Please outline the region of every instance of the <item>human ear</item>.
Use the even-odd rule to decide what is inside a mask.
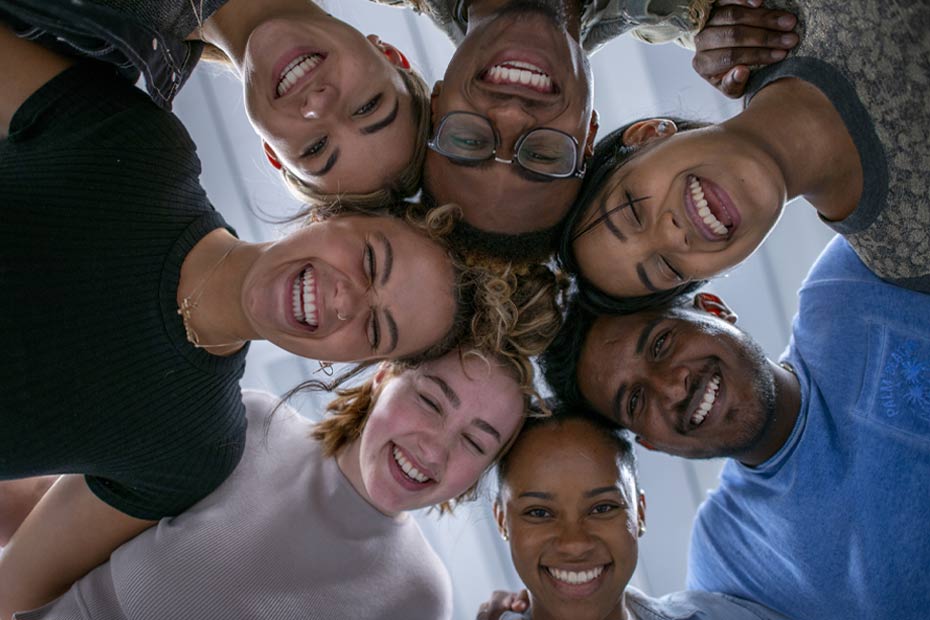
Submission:
[[[382,51],[391,63],[398,67],[402,68],[406,70],[410,70],[411,66],[409,61],[403,53],[398,48],[391,44],[383,41],[376,35],[372,34],[366,37],[370,42]]]
[[[506,514],[501,504],[500,499],[496,499],[493,504],[493,511],[498,530],[503,540],[508,542],[509,538],[509,534],[506,525]]]
[[[585,159],[593,157],[595,146],[596,137],[599,127],[599,113],[593,109],[589,123],[589,127],[587,139],[584,150],[584,155]]]
[[[270,145],[266,142],[262,140],[263,151],[270,165],[277,170],[282,170],[282,165],[275,152]]]
[[[645,493],[641,488],[638,493],[638,536],[644,535],[646,531],[646,498]]]
[[[676,124],[671,119],[655,118],[641,121],[634,123],[625,130],[623,134],[623,144],[627,146],[639,147],[655,140],[669,137],[677,133],[678,129]]]
[[[711,314],[723,320],[732,324],[736,324],[739,316],[727,306],[720,297],[710,293],[704,292],[696,294],[693,301],[694,307],[698,309]]]
[[[389,362],[381,362],[378,367],[378,369],[375,373],[372,379],[372,389],[376,390],[382,385],[384,381],[387,377],[390,367]]]

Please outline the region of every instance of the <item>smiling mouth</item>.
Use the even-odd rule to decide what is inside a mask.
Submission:
[[[312,53],[299,56],[293,60],[284,68],[279,76],[276,88],[276,93],[279,98],[285,96],[303,77],[311,72],[325,59],[324,55],[317,53]]]
[[[421,472],[409,462],[398,447],[394,446],[392,454],[395,461],[402,471],[404,475],[412,482],[423,484],[430,482],[431,478]]]
[[[557,94],[557,89],[552,81],[551,76],[538,66],[524,61],[508,60],[491,66],[478,77],[483,82],[494,85],[522,87],[543,94]]]
[[[313,268],[309,265],[294,278],[292,289],[292,306],[294,318],[299,322],[315,330],[319,327],[319,309],[316,302],[318,289]]]
[[[711,188],[707,187],[698,176],[688,175],[686,195],[691,199],[687,202],[689,215],[701,234],[707,239],[713,241],[724,240],[731,236],[738,223],[734,216]]]
[[[560,569],[552,567],[544,567],[548,574],[558,581],[565,584],[575,586],[587,584],[597,579],[604,571],[608,565],[603,565],[584,571],[573,571]]]
[[[702,424],[713,407],[716,401],[720,385],[721,379],[720,374],[714,374],[710,381],[706,385],[705,390],[700,403],[690,418],[690,423],[692,428],[697,428]]]

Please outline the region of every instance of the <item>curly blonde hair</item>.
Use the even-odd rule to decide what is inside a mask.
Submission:
[[[515,267],[509,263],[499,264],[486,261],[479,263],[464,263],[467,289],[473,298],[467,336],[458,346],[461,359],[474,355],[489,363],[497,363],[516,380],[524,396],[523,417],[548,415],[549,411],[534,387],[534,371],[530,358],[543,352],[560,328],[562,319],[560,300],[566,286],[566,280],[543,265],[526,265]],[[313,437],[322,442],[325,455],[332,456],[347,445],[360,439],[368,417],[380,392],[374,388],[373,379],[369,378],[359,385],[337,390],[335,399],[327,406],[329,416],[315,427]],[[398,360],[388,363],[386,379],[416,367],[431,358],[421,355],[414,359]],[[441,514],[452,511],[457,504],[475,499],[480,481],[476,481],[471,487],[457,497],[437,505]],[[495,457],[495,461],[508,451],[519,432],[519,427]]]

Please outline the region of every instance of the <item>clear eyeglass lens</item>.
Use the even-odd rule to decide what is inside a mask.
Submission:
[[[576,148],[573,140],[567,135],[557,131],[542,128],[531,131],[522,142],[516,156],[517,161],[525,168],[542,174],[558,176],[566,176],[572,174],[575,168],[575,154]]]
[[[459,159],[476,160],[485,160],[494,152],[495,142],[493,130],[487,122],[479,117],[468,114],[458,114],[460,115],[449,116],[443,124],[435,140],[437,146],[442,153]]]

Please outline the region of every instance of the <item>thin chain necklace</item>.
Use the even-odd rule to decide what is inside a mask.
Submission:
[[[183,298],[177,312],[182,318],[187,340],[196,348],[206,349],[227,347],[235,345],[241,345],[243,341],[239,341],[209,345],[201,344],[199,336],[191,324],[193,311],[197,309],[206,285],[209,280],[234,249],[240,246],[242,242],[235,242],[213,266],[199,284],[196,290]]]

